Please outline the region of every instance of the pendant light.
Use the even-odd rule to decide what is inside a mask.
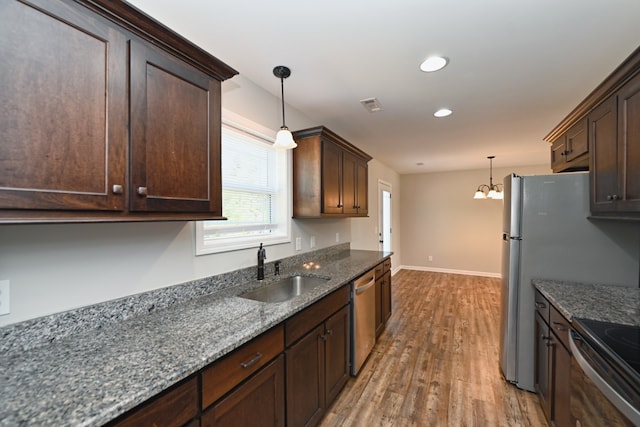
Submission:
[[[492,161],[496,156],[489,156],[487,157],[490,161],[490,181],[489,185],[484,184],[480,185],[474,195],[474,199],[503,199],[504,195],[500,184],[493,184],[492,179]]]
[[[285,113],[284,90],[284,79],[288,78],[291,74],[291,72],[289,68],[285,66],[276,66],[273,70],[273,74],[281,80],[281,91],[282,113],[282,125],[279,131],[277,132],[274,147],[284,149],[292,149],[298,146],[297,145],[294,140],[292,134],[286,126],[285,123]]]

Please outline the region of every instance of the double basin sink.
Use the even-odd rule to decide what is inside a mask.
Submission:
[[[281,279],[268,285],[246,293],[239,295],[240,297],[257,301],[271,303],[284,302],[301,295],[325,283],[329,280],[325,278],[297,275]]]

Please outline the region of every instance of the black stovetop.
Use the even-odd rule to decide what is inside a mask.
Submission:
[[[628,374],[635,377],[636,379],[640,379],[640,326],[625,325],[587,319],[574,319],[572,323],[579,332],[581,328],[596,344],[602,347],[602,353],[609,358],[617,358],[617,361]]]

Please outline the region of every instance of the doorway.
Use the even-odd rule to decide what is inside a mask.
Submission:
[[[392,211],[391,206],[392,188],[390,184],[379,179],[378,184],[378,207],[379,213],[378,217],[379,221],[378,227],[379,243],[379,251],[391,252],[392,248],[392,240],[391,215]]]

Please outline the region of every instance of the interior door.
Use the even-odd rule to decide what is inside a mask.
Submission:
[[[380,180],[378,183],[378,207],[379,213],[378,217],[379,223],[378,227],[379,241],[379,251],[392,252],[392,231],[391,222],[392,206],[391,202],[392,198],[392,188],[390,184]]]

